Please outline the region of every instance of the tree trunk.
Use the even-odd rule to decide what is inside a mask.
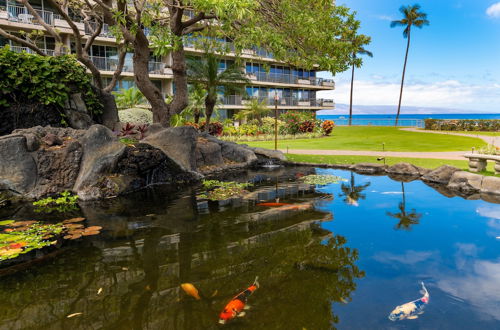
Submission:
[[[189,103],[188,94],[188,87],[186,63],[185,55],[182,43],[177,50],[172,51],[172,60],[173,82],[175,85],[176,89],[170,108],[169,115],[179,114],[187,107]]]
[[[350,104],[349,117],[349,121],[348,125],[351,126],[352,124],[353,105],[353,87],[354,81],[355,67],[353,63],[352,68],[351,86],[350,95]]]
[[[216,98],[210,97],[212,96],[207,96],[205,100],[206,112],[206,120],[204,130],[208,132],[210,120],[214,109],[216,104]]]
[[[194,119],[194,123],[196,124],[200,123],[199,122],[201,111],[198,109],[194,109],[194,116],[193,114]]]
[[[152,108],[153,116],[153,121],[156,123],[160,123],[167,128],[170,124],[169,106],[165,102],[160,90],[151,82],[149,75],[149,66],[148,66],[150,55],[149,43],[142,30],[139,29],[134,40],[134,52],[133,61],[135,80],[138,88],[149,102]]]
[[[402,77],[400,93],[399,101],[398,106],[397,114],[395,122],[395,126],[399,125],[398,124],[400,114],[402,99],[403,91],[405,76],[406,69],[408,56],[410,44],[411,34],[411,30],[409,30],[408,33],[408,39],[406,53],[405,57],[404,66]]]

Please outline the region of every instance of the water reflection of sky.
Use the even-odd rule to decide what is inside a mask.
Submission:
[[[326,229],[347,237],[350,246],[359,250],[360,258],[358,264],[367,274],[366,278],[360,280],[352,304],[333,307],[340,317],[339,329],[369,328],[374,329],[400,328],[417,329],[500,329],[500,239],[495,238],[500,236],[500,206],[479,200],[465,200],[459,197],[448,198],[419,181],[404,184],[405,198],[404,212],[419,214],[419,224],[409,225],[410,230],[395,229],[399,219],[387,215],[400,213],[403,196],[401,183],[382,177],[371,177],[354,175],[355,186],[371,183],[363,192],[367,199],[357,201],[356,207],[345,202],[339,195],[342,191],[341,185],[329,185],[326,190],[335,195],[335,201],[320,206],[334,213],[334,221],[323,225]],[[393,323],[386,317],[394,307],[420,297],[419,286],[420,280],[426,283],[431,296],[431,303],[420,319]],[[350,179],[350,172],[331,170],[321,170],[321,172],[338,175]]]

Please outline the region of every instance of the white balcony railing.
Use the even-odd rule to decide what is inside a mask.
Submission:
[[[93,56],[89,57],[99,70],[106,71],[115,71],[118,66],[118,59],[110,58],[106,57]],[[165,74],[165,64],[161,62],[150,61],[148,64],[149,73],[158,74]],[[133,64],[130,62],[126,62],[123,67],[122,72],[133,72]]]
[[[324,99],[308,98],[286,97],[281,97],[278,101],[278,106],[309,107],[334,107],[335,105],[334,100]],[[244,98],[240,95],[228,95],[226,96],[221,96],[220,101],[225,105],[243,106],[249,103],[252,98]],[[268,106],[274,106],[275,102],[273,96],[263,96],[259,97],[255,97],[252,99],[258,99],[259,103],[265,101]]]
[[[31,54],[37,54],[36,52],[31,49],[27,47],[17,46],[10,46],[10,49],[15,52],[18,53],[25,52]],[[50,49],[41,49],[46,55],[50,56],[54,56],[54,50]]]
[[[39,24],[36,18],[29,11],[25,6],[11,5],[7,5],[8,20],[21,23],[32,24]],[[49,11],[35,9],[38,15],[42,18],[44,22],[50,25],[54,25],[54,13]]]

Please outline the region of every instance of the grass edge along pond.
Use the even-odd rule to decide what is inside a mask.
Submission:
[[[282,140],[278,140],[278,148],[283,149],[336,150],[349,150],[382,151],[383,145],[386,151],[417,152],[463,151],[469,150],[473,147],[477,148],[486,146],[485,142],[479,138],[473,137],[456,136],[447,134],[433,134],[421,132],[404,131],[394,127],[385,127],[347,126],[345,127],[336,127],[331,136],[313,139]],[[274,149],[274,141],[260,141],[256,142],[244,142],[253,147],[261,147],[270,149]]]
[[[368,163],[384,163],[380,161],[377,161],[377,157],[373,156],[361,156],[339,155],[319,155],[285,154],[288,161],[318,164],[345,164]],[[413,165],[429,169],[434,169],[443,165],[448,165],[456,167],[465,171],[469,170],[467,160],[453,160],[439,159],[417,158],[391,157],[386,157],[386,165],[392,165],[404,162],[413,164]],[[488,162],[487,170],[478,174],[489,176],[495,176],[500,177],[500,175],[494,175],[494,166],[493,162]]]

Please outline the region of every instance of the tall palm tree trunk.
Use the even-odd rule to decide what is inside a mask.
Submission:
[[[396,127],[398,124],[400,114],[402,99],[403,91],[405,76],[406,69],[408,57],[409,49],[410,45],[411,33],[410,29],[408,32],[408,39],[406,53],[405,57],[404,66],[402,77],[400,93],[399,101],[398,105],[398,109],[395,124]]]
[[[353,63],[352,68],[351,86],[350,95],[350,102],[349,117],[349,121],[348,125],[351,126],[352,124],[353,105],[353,90],[355,71],[355,67]]]
[[[205,100],[206,112],[206,120],[204,129],[207,133],[209,130],[209,126],[211,117],[215,107],[217,101],[216,98],[213,98],[209,95],[208,95]]]

